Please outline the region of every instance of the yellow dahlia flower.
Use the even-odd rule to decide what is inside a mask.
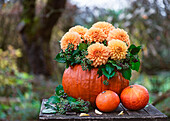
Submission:
[[[69,43],[74,45],[74,50],[76,50],[78,45],[79,45],[80,42],[81,44],[81,37],[78,33],[74,32],[68,32],[62,37],[61,41],[60,46],[61,44],[61,48],[65,53],[65,49],[67,49],[67,48],[69,44]]]
[[[109,51],[107,47],[102,44],[98,43],[97,43],[90,45],[87,50],[88,51],[88,55],[85,57],[88,58],[93,61],[92,66],[96,67],[103,64],[106,64],[109,57]]]
[[[83,27],[83,26],[78,25],[69,29],[69,32],[76,32],[81,35],[81,36],[84,40],[84,35],[87,31],[88,29]]]
[[[102,41],[106,40],[107,36],[106,35],[101,29],[97,28],[91,28],[86,32],[85,36],[85,40],[86,40],[91,43],[92,42],[104,42]]]
[[[109,41],[113,39],[117,39],[125,42],[128,44],[128,48],[130,45],[130,40],[128,35],[127,32],[122,29],[116,28],[118,29],[113,29],[113,30],[109,32],[109,34],[107,38],[107,41]]]
[[[108,48],[110,52],[110,55],[111,59],[115,60],[119,60],[127,58],[126,57],[127,52],[128,48],[125,42],[124,42],[120,40],[114,40],[114,39],[108,42]]]
[[[92,27],[103,29],[102,30],[108,37],[109,32],[115,28],[113,25],[107,22],[103,22],[105,21],[101,22],[98,22],[92,25]]]

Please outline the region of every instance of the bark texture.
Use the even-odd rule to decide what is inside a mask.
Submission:
[[[46,76],[50,76],[51,75],[53,71],[53,67],[51,55],[50,44],[50,40],[53,27],[56,23],[60,17],[63,11],[64,11],[66,0],[48,0],[46,6],[42,9],[41,14],[37,15],[35,14],[36,12],[36,7],[35,9],[36,4],[36,0],[24,0],[22,4],[23,4],[23,9],[22,20],[20,24],[18,26],[19,31],[20,31],[23,42],[25,46],[25,48],[28,58],[29,63],[31,67],[33,73],[37,75],[42,74]]]

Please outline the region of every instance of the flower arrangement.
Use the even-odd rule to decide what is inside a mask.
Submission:
[[[107,22],[98,22],[94,24],[93,24],[91,28],[89,29],[82,27],[84,26],[78,26],[80,25],[71,28],[62,38],[60,42],[61,46],[61,52],[57,54],[55,60],[61,63],[66,63],[66,69],[70,66],[75,66],[73,65],[79,64],[81,65],[83,70],[89,70],[89,71],[93,68],[98,68],[98,71],[99,77],[103,75],[104,75],[109,79],[116,75],[116,71],[117,71],[121,72],[123,77],[126,79],[130,80],[131,76],[131,71],[134,70],[138,71],[140,66],[140,61],[138,57],[138,52],[140,51],[141,47],[142,46],[136,46],[133,44],[130,45],[130,41],[128,33],[122,29],[118,28],[116,28],[111,24]]]

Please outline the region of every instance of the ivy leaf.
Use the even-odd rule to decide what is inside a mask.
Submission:
[[[131,76],[131,69],[129,67],[128,69],[124,69],[121,71],[122,75],[125,79],[130,80]]]
[[[131,64],[133,65],[131,66],[132,70],[134,70],[139,71],[140,63],[140,61],[136,62],[132,62]]]
[[[135,55],[138,54],[141,48],[141,46],[139,46],[131,50],[131,54]]]
[[[64,93],[63,86],[62,85],[58,85],[55,90],[57,96],[58,95],[59,96],[63,94]]]
[[[53,59],[60,63],[65,63],[66,62],[66,58],[65,57],[61,57],[61,53],[58,53],[55,59]]]
[[[48,103],[53,103],[51,104],[59,103],[60,102],[60,98],[57,96],[52,96],[48,99]]]
[[[80,43],[79,45],[79,49],[80,51],[84,49],[85,51],[87,48],[87,44],[85,43]]]
[[[57,107],[56,107],[52,104],[47,101],[48,102],[44,102],[44,104],[46,109],[50,109],[57,110]]]
[[[43,109],[42,112],[43,113],[47,114],[56,113],[57,111],[50,108],[48,109]]]
[[[102,68],[102,71],[105,76],[106,76],[109,80],[110,76],[105,69],[106,68]]]
[[[108,64],[105,65],[106,70],[108,73],[109,74],[113,73],[111,72],[114,71],[114,67],[112,65]]]
[[[111,79],[115,74],[116,72],[114,70],[110,76]]]
[[[123,67],[116,65],[118,64],[113,63],[115,62],[111,60],[107,61],[113,65],[113,66],[117,68],[117,70],[121,70],[122,68]]]
[[[132,55],[134,55],[138,54],[141,49],[141,46],[137,46],[137,47],[133,44],[129,47],[128,51],[129,50]]]
[[[132,43],[128,49],[128,51],[130,51],[134,48],[135,48],[137,47],[133,44]]]
[[[121,70],[122,68],[123,67],[119,66],[118,65],[113,63],[112,65],[116,67],[118,69],[116,70]]]
[[[76,99],[72,97],[67,97],[67,100],[71,102],[76,102]]]

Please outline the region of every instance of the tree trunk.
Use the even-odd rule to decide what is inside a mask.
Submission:
[[[28,60],[31,67],[33,73],[37,75],[42,74],[46,76],[50,76],[52,74],[53,70],[53,65],[51,57],[50,42],[51,34],[53,27],[56,23],[61,15],[61,14],[64,9],[66,0],[48,0],[46,7],[44,8],[42,14],[39,16],[41,17],[35,16],[35,1],[33,0],[24,0],[23,3],[24,8],[22,17],[22,21],[18,27],[21,34],[22,39],[24,43],[26,52],[27,52]]]
[[[44,76],[49,76],[51,75],[53,70],[52,65],[52,61],[50,53],[51,53],[50,47],[50,43],[47,41],[43,41],[46,39],[51,39],[46,37],[45,37],[42,39],[40,39],[42,36],[35,37],[34,39],[29,37],[29,36],[26,35],[26,33],[22,33],[22,39],[24,40],[25,49],[27,53],[28,59],[28,61],[34,74],[38,75],[41,74],[46,75]],[[33,42],[31,44],[27,44],[25,41],[30,40],[30,38]]]

